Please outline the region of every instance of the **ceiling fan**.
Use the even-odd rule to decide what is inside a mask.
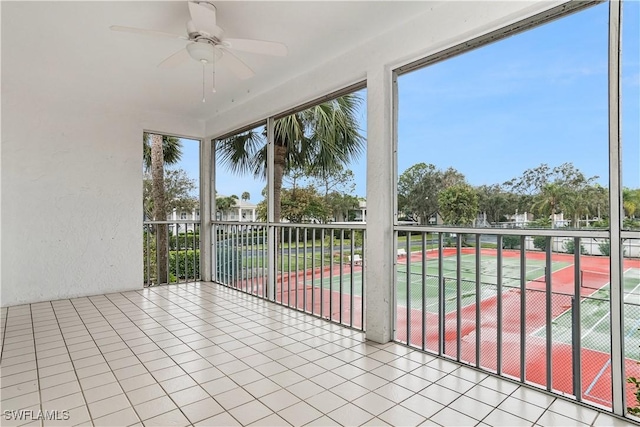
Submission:
[[[153,30],[143,29],[114,25],[109,28],[115,31],[184,40],[188,42],[186,47],[171,55],[159,63],[158,67],[163,68],[173,67],[189,61],[190,58],[203,64],[203,91],[204,93],[204,67],[209,64],[213,64],[213,92],[215,92],[215,67],[217,63],[227,68],[240,79],[248,79],[255,75],[254,71],[238,57],[232,53],[233,50],[265,55],[280,56],[286,56],[288,52],[286,45],[276,42],[257,40],[233,38],[225,38],[223,29],[217,25],[215,6],[209,1],[188,1],[189,12],[191,18],[186,25],[186,35],[182,35]],[[203,93],[203,102],[205,101]]]

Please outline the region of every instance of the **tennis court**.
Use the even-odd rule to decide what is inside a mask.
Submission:
[[[501,353],[501,374],[547,387],[547,360],[550,364],[552,390],[573,394],[573,324],[580,324],[581,383],[583,399],[607,406],[611,404],[609,281],[609,258],[600,256],[580,256],[580,269],[575,268],[573,254],[552,253],[549,272],[546,268],[546,253],[534,251],[503,250],[500,266],[496,249],[482,249],[478,257],[474,248],[464,248],[458,257],[455,248],[444,248],[440,260],[438,250],[416,251],[398,259],[396,267],[396,340],[437,353],[441,346],[445,355],[493,371],[498,371],[497,360]],[[337,262],[332,265],[320,267],[321,263],[315,259],[315,268],[297,269],[277,275],[275,299],[280,303],[359,329],[363,328],[363,266]],[[640,260],[625,258],[623,279],[626,376],[640,376],[640,269]],[[240,280],[237,286],[253,293],[262,293],[262,280]],[[580,303],[580,319],[576,319],[572,307],[572,300]],[[550,316],[551,341],[548,349],[547,336],[547,312]],[[579,274],[580,293],[575,295],[576,279],[575,274]],[[524,281],[521,280],[521,264],[524,260]],[[547,293],[547,277],[551,283],[551,292]],[[306,268],[314,264],[308,260]]]
[[[502,363],[500,369],[505,374],[547,387],[547,353],[550,353],[551,388],[572,395],[573,379],[572,323],[577,321],[580,325],[582,398],[610,406],[611,399],[610,358],[609,259],[605,257],[582,256],[579,271],[580,294],[576,297],[574,255],[552,253],[550,270],[551,294],[547,294],[547,273],[545,269],[545,253],[531,251],[525,252],[525,287],[521,286],[520,271],[521,251],[503,251],[501,272],[498,268],[497,250],[482,249],[478,258],[473,248],[464,248],[459,258],[453,250],[445,249],[442,260],[438,259],[438,251],[415,252],[405,261],[397,264],[397,308],[396,335],[398,340],[433,351],[442,343],[446,355],[491,370],[498,370],[497,362],[498,346],[501,345]],[[625,259],[625,269],[623,278],[625,349],[627,375],[638,375],[640,355],[640,259]],[[547,306],[550,312],[551,348],[547,349]],[[580,303],[580,319],[573,319],[572,299]],[[438,313],[441,292],[444,312],[441,318]],[[521,366],[521,348],[525,350],[524,358],[525,366]],[[477,341],[480,349],[480,361],[476,360]],[[501,292],[498,296],[498,276],[501,276]],[[445,335],[440,337],[440,321]],[[439,263],[443,267],[439,275]]]
[[[408,262],[400,261],[397,265],[396,296],[398,304],[405,307],[423,307],[425,311],[438,312],[440,290],[439,261],[437,251],[429,251],[424,259],[424,266],[422,257],[414,253]],[[461,306],[465,306],[476,302],[476,253],[463,253],[459,259],[454,255],[445,255],[442,260],[442,275],[445,305],[445,313],[454,312],[457,308],[458,288],[458,271],[460,275],[460,292]],[[497,258],[495,254],[484,250],[480,260],[479,272],[481,300],[497,295],[498,273]],[[502,263],[502,270],[500,275],[504,289],[520,287],[520,259],[516,257],[504,257]],[[529,259],[526,263],[525,281],[530,282],[540,282],[544,283],[546,274],[545,260],[537,259]],[[551,268],[555,272],[572,264],[565,261],[554,261]],[[425,286],[426,305],[422,306],[422,289],[423,281]],[[412,284],[407,288],[408,282]]]

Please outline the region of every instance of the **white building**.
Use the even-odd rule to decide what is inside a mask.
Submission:
[[[258,221],[256,211],[257,205],[245,200],[239,200],[238,198],[230,209],[220,212],[219,210],[216,214],[216,219],[222,221],[254,222]]]

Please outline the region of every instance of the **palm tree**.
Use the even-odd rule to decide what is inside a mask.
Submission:
[[[181,143],[179,138],[143,133],[143,165],[146,171],[151,171],[152,181],[153,215],[153,220],[158,221],[166,221],[167,217],[164,182],[164,163],[171,164],[179,161],[182,153],[181,148]],[[157,257],[156,259],[158,267],[158,283],[168,283],[168,271],[167,267],[168,255],[168,233],[166,224],[157,224],[156,229]]]
[[[304,167],[314,174],[333,168],[337,164],[344,164],[357,157],[364,149],[365,140],[359,132],[356,114],[361,98],[354,94],[349,94],[275,121],[274,138],[274,192],[273,199],[275,220],[279,222],[281,214],[281,196],[283,176],[292,170]],[[253,130],[218,141],[216,149],[223,163],[233,172],[239,174],[253,173],[256,177],[264,179],[266,175],[267,161],[267,150],[265,132]]]
[[[182,153],[182,144],[179,138],[171,136],[162,136],[162,141],[163,163],[170,165],[175,164],[181,159]],[[150,142],[151,134],[145,132],[143,135],[143,166],[145,171],[149,171],[152,166],[152,145]]]
[[[551,218],[551,227],[554,228],[555,224],[554,216],[561,205],[562,200],[567,193],[565,189],[561,184],[555,183],[547,183],[542,188],[537,201],[533,204],[532,208],[540,212],[545,213],[550,212]]]
[[[222,197],[216,198],[216,209],[220,214],[221,220],[224,212],[228,211],[234,206],[235,206],[238,199],[237,195],[232,195],[227,197]]]
[[[241,198],[244,201],[248,201],[250,198],[250,193],[245,191],[245,192],[242,193]]]

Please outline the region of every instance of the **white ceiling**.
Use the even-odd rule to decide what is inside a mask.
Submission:
[[[159,69],[156,64],[184,46],[184,41],[113,32],[108,29],[110,25],[129,26],[183,34],[185,24],[189,17],[186,1],[174,2],[10,2],[2,1],[2,68],[3,92],[20,91],[21,96],[29,96],[32,102],[41,101],[82,105],[126,111],[153,111],[205,120],[228,108],[237,97],[249,98],[254,94],[263,93],[340,55],[433,7],[433,2],[306,1],[292,2],[254,1],[217,1],[218,23],[229,37],[264,39],[285,43],[290,50],[286,58],[271,57],[244,53],[237,53],[256,73],[255,77],[242,81],[224,69],[217,70],[217,94],[207,93],[207,102],[202,104],[202,66],[194,61],[173,69]],[[208,71],[206,78],[209,86],[211,77]]]

